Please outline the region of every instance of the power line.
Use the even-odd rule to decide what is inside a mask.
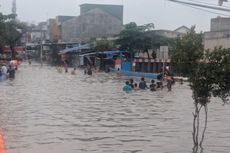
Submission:
[[[191,7],[191,8],[199,10],[210,13],[218,15],[227,16],[225,17],[230,17],[230,15],[225,14],[211,11],[197,7],[192,6],[185,4],[181,4],[187,7]]]
[[[214,6],[210,6],[202,4],[192,3],[183,1],[175,0],[167,0],[169,1],[177,3],[182,4],[193,6],[206,8],[211,9],[217,10],[221,11],[230,12],[230,9],[228,8],[222,8]]]
[[[186,1],[190,1],[198,3],[205,4],[213,6],[219,6],[217,4],[209,3],[201,1],[193,0],[188,0]],[[230,8],[230,7],[224,6],[219,7],[222,8],[220,7],[224,8]]]

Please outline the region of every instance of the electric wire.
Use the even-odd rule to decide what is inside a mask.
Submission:
[[[229,15],[227,14],[220,13],[212,11],[211,11],[197,7],[188,5],[186,4],[180,4],[185,6],[188,7],[199,10],[210,13],[218,15],[227,16],[225,17],[230,17],[230,13]]]
[[[180,4],[182,5],[182,4],[191,6],[195,6],[200,8],[204,8],[216,10],[220,11],[229,12],[230,12],[230,9],[228,8],[222,8],[220,7],[207,5],[195,3],[191,3],[187,1],[175,0],[168,0],[168,1]]]
[[[204,1],[191,0],[186,0],[189,1],[198,3],[205,4],[213,6],[218,6],[219,7],[219,5],[211,3],[203,2]],[[221,6],[220,8],[230,8],[230,7],[225,6]]]

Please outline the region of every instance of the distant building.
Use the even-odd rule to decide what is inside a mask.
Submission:
[[[212,32],[223,31],[230,31],[230,18],[216,17],[218,18],[215,18],[211,19],[211,30]]]
[[[53,40],[52,29],[53,25],[55,21],[55,19],[48,19],[47,22],[47,40]]]
[[[76,42],[86,41],[90,40],[92,38],[96,38],[111,37],[115,35],[119,34],[122,29],[123,23],[123,6],[117,5],[111,5],[91,4],[84,4],[80,6],[81,8],[81,12],[80,16],[71,19],[65,22],[63,22],[62,27],[62,41],[67,42],[71,42],[78,41]]]
[[[56,42],[61,41],[62,37],[62,24],[66,21],[70,20],[71,19],[75,17],[73,16],[57,16],[54,20],[52,24],[51,31],[51,37],[49,38],[53,38],[51,40],[52,42]]]
[[[204,40],[203,38],[204,49],[207,50],[207,49],[212,50],[216,47],[230,48],[230,18],[226,18],[219,17],[211,19],[211,31],[207,32],[204,33]]]
[[[37,43],[43,41],[41,40],[46,40],[48,36],[47,29],[47,23],[45,22],[39,22],[41,23],[37,23],[39,24],[35,26],[34,24],[29,30],[28,30],[23,41],[26,43],[32,43],[30,42]]]
[[[189,28],[185,26],[182,26],[174,30],[174,32],[178,32],[183,34],[187,34],[190,30]]]
[[[167,38],[176,38],[181,37],[190,31],[190,29],[185,26],[182,26],[172,31],[170,30],[155,30],[156,33]]]
[[[86,13],[95,9],[99,9],[113,16],[122,22],[123,25],[123,6],[121,5],[111,5],[95,4],[83,4],[81,5],[80,6],[80,15],[84,15]]]

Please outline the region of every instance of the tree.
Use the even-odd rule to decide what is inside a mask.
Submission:
[[[0,33],[3,33],[4,28],[5,24],[4,26],[5,21],[7,18],[7,16],[6,16],[1,13],[0,14]],[[0,35],[0,50],[3,50],[4,44],[5,44],[4,40]]]
[[[123,50],[126,50],[132,53],[135,52],[133,51],[139,49],[141,45],[141,41],[142,29],[138,28],[137,24],[133,22],[130,23],[125,25],[124,29],[123,29],[119,35],[119,40],[118,38],[117,43],[121,46],[119,47]]]
[[[16,58],[16,53],[14,49],[16,45],[20,43],[20,40],[25,31],[26,27],[24,23],[20,22],[20,21],[15,19],[16,16],[14,14],[6,15],[0,14],[0,33],[1,31],[0,40],[2,43],[2,45],[9,45],[11,50],[11,58],[14,59]]]
[[[230,49],[215,48],[215,50],[206,54],[204,54],[202,42],[202,38],[201,34],[195,34],[195,27],[192,27],[190,32],[185,36],[181,39],[178,39],[177,45],[172,56],[172,60],[175,70],[183,75],[188,77],[193,94],[194,103],[195,109],[193,115],[193,142],[194,144],[193,153],[197,153],[200,149],[201,153],[203,149],[202,146],[204,139],[205,132],[207,127],[208,111],[208,105],[212,96],[219,97],[226,103],[230,94],[230,78],[229,80],[230,72],[230,66],[228,62],[230,61]],[[200,132],[200,113],[203,109],[205,113],[205,120],[204,127],[202,132]]]
[[[95,42],[95,50],[98,51],[105,51],[112,50],[116,48],[114,41],[110,40],[99,40]]]
[[[166,38],[157,34],[154,30],[154,24],[152,23],[146,24],[141,26],[137,26],[137,24],[133,22],[130,23],[125,25],[124,29],[123,29],[119,35],[119,39],[117,40],[117,44],[119,45],[122,50],[126,50],[130,52],[133,56],[133,53],[138,52],[145,52],[148,54],[148,58],[150,58],[150,56],[148,50],[151,49],[158,48],[162,45],[168,45],[169,41],[167,40],[170,40]]]
[[[193,26],[188,34],[181,38],[177,38],[176,43],[176,44],[172,57],[172,61],[174,69],[174,72],[184,74],[182,75],[187,76],[192,73],[196,65],[197,60],[202,59],[204,51],[203,50],[202,37],[202,33],[198,34],[196,34],[195,29],[195,27]]]

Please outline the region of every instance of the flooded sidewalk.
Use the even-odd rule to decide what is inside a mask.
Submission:
[[[133,92],[129,94],[122,92],[122,88],[124,84],[124,80],[114,79],[111,75],[102,73],[86,76],[83,71],[77,70],[76,75],[64,74],[66,73],[59,74],[54,67],[34,65],[22,65],[19,69],[15,80],[2,82],[0,84],[0,126],[3,130],[7,153],[149,153],[153,152],[160,153],[183,153],[192,152],[193,143],[192,140],[192,122],[193,102],[191,90],[186,84],[182,85],[176,84],[173,88],[173,92],[167,92],[167,88],[159,92],[141,91]],[[222,106],[220,102],[210,103],[208,127],[205,142],[204,140],[205,153],[219,152],[224,153],[229,153],[230,149],[230,125],[229,118],[230,114],[230,105]]]

